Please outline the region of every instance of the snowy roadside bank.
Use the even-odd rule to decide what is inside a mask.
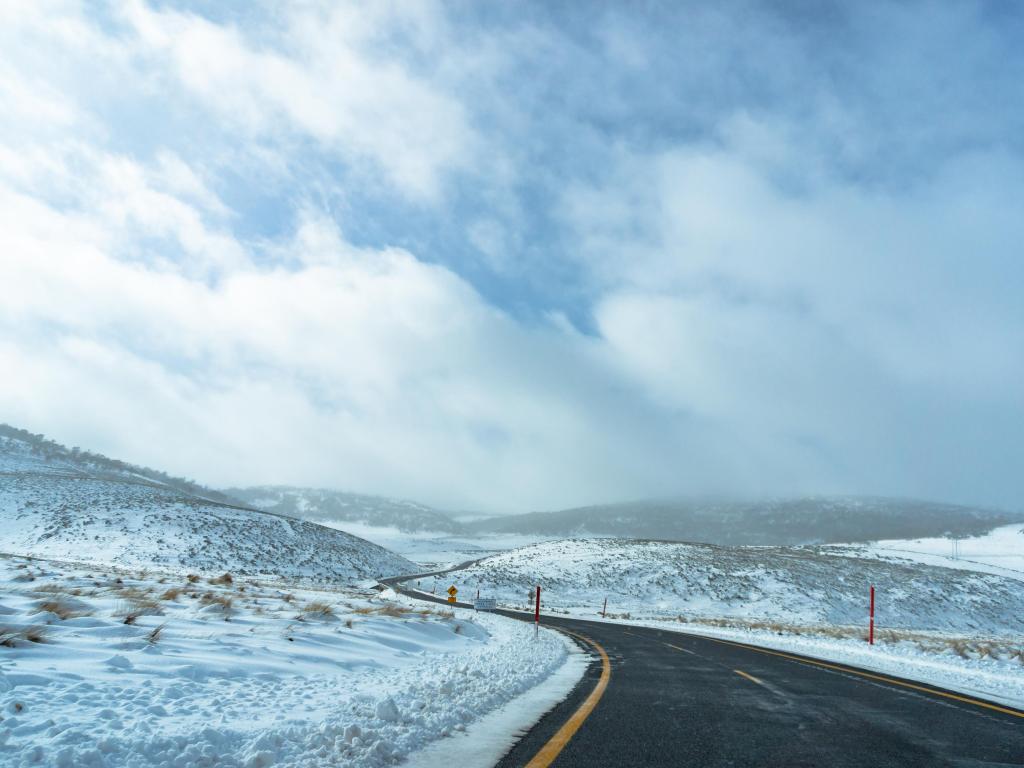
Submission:
[[[589,663],[589,657],[566,637],[560,635],[570,652],[562,666],[541,683],[468,726],[463,733],[452,734],[452,738],[432,743],[422,750],[411,755],[406,765],[410,768],[450,768],[453,764],[463,768],[491,768],[548,712],[567,697],[580,681]]]
[[[570,654],[563,637],[546,631],[535,640],[530,626],[501,617],[387,601],[370,592],[285,589],[239,578],[215,580],[126,575],[35,560],[0,558],[0,763],[5,765],[104,766],[252,766],[390,766],[443,737],[459,733],[565,667]]]

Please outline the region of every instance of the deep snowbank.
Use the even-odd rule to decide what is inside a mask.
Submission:
[[[4,705],[0,722],[0,765],[41,764],[59,766],[238,766],[389,765],[432,742],[450,735],[548,677],[568,658],[565,640],[551,631],[534,638],[532,627],[500,617],[406,605],[351,591],[284,590],[247,579],[215,584],[140,577],[6,557],[0,563],[0,688]]]

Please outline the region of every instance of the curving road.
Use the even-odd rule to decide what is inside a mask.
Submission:
[[[570,633],[594,652],[595,661],[569,697],[542,718],[498,764],[501,768],[554,766],[558,768],[606,766],[777,766],[786,768],[856,766],[909,766],[936,767],[1024,766],[1024,712],[928,685],[781,652],[679,633],[551,616],[542,618],[542,624]],[[602,677],[601,648],[611,662],[602,697],[594,705],[595,689]],[[593,707],[589,713],[578,713],[588,696]],[[530,620],[522,613],[497,611],[514,618]],[[431,597],[402,589],[403,593],[422,600]],[[563,741],[570,730],[564,745],[551,742],[558,733]],[[394,586],[410,578],[388,580]]]

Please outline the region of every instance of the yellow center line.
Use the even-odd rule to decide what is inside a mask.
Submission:
[[[598,651],[602,660],[602,671],[597,685],[581,705],[556,733],[538,752],[527,764],[526,768],[547,768],[557,757],[595,707],[602,696],[610,679],[611,670],[609,658],[601,645],[589,638],[566,630],[561,630],[587,643]]]
[[[735,669],[733,671],[737,674],[759,685],[765,686],[764,684],[760,679],[741,670]]]
[[[937,690],[881,675],[871,673],[839,665],[811,659],[749,645],[701,635],[707,639],[719,643],[746,649],[767,655],[771,655],[810,665],[854,675],[873,680],[965,703],[1011,715],[1020,718],[1024,718],[1024,712],[969,697]],[[746,676],[738,670],[734,670],[740,674]]]

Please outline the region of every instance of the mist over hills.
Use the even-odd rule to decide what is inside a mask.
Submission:
[[[465,527],[443,512],[416,502],[340,491],[283,486],[256,486],[252,487],[226,489],[226,493],[260,509],[314,522],[329,521],[335,523],[355,522],[373,526],[394,528],[406,532],[430,532],[454,534],[466,533]]]
[[[863,542],[884,539],[977,535],[1003,524],[1024,520],[1024,514],[916,500],[850,496],[846,497],[808,497],[762,501],[696,500],[656,500],[584,507],[552,512],[539,512],[481,520],[468,525],[474,532],[529,534],[557,537],[606,536],[708,543],[722,545],[793,545],[838,542]]]
[[[7,446],[7,460],[29,461],[100,481],[140,484],[201,502],[258,510],[314,523],[331,523],[344,529],[346,523],[393,529],[406,533],[466,537],[512,534],[549,538],[591,536],[648,539],[730,545],[791,545],[858,542],[949,536],[969,537],[1008,523],[1024,521],[1024,513],[909,499],[862,496],[811,496],[768,500],[678,499],[649,500],[484,518],[467,522],[456,520],[455,515],[417,502],[335,490],[282,486],[259,486],[214,490],[191,480],[114,459],[84,449],[66,447],[41,435],[0,423],[0,443]]]

